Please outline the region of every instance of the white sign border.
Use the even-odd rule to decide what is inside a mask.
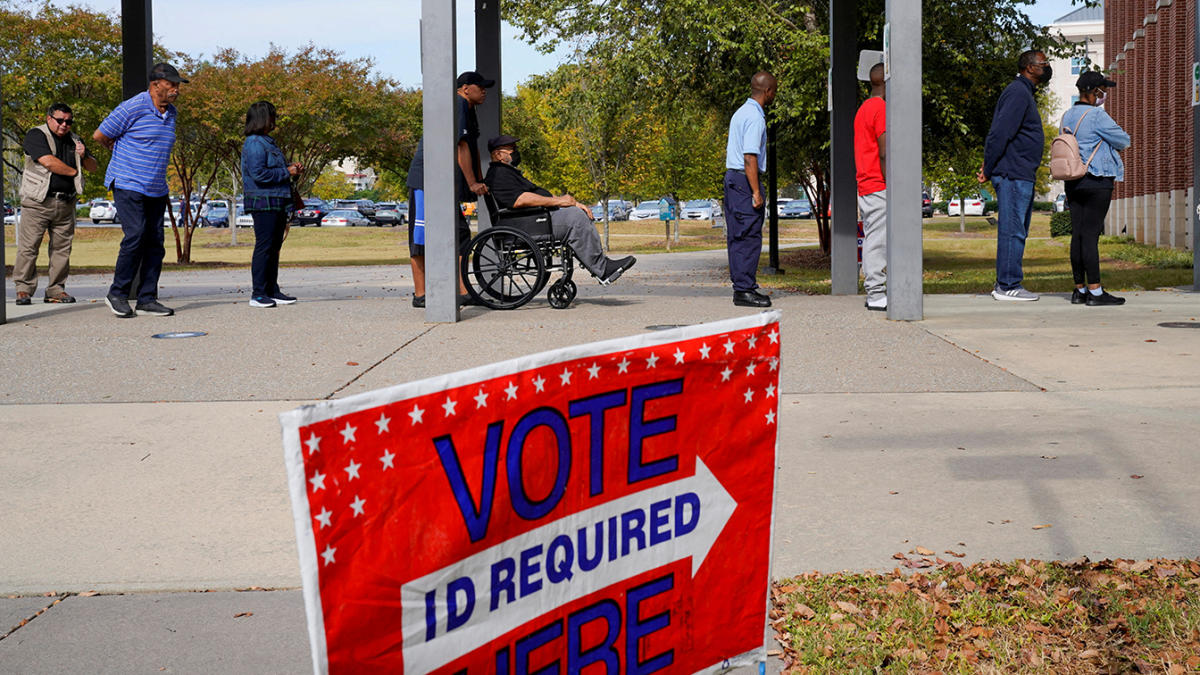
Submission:
[[[769,310],[751,315],[556,349],[328,401],[323,401],[279,414],[297,542],[304,600],[315,675],[328,674],[328,657],[319,587],[318,558],[309,507],[299,427],[363,410],[563,362],[698,338],[779,323],[782,317],[780,310]],[[730,664],[747,664],[765,660],[765,640],[763,646],[733,657],[700,672],[721,672]],[[774,551],[775,505],[776,480],[772,477],[772,506],[767,576],[765,581],[768,614],[770,607],[771,563]],[[777,433],[772,466],[778,467],[778,437]]]

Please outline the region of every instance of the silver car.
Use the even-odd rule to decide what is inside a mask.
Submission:
[[[371,225],[370,221],[357,210],[342,209],[333,211],[322,218],[321,222],[321,226],[328,227],[344,227],[349,226],[354,227]]]
[[[689,220],[713,220],[714,208],[712,201],[707,199],[702,200],[690,200],[685,203],[681,215],[682,219]]]
[[[658,219],[659,213],[659,200],[648,200],[639,203],[629,214],[629,220]]]

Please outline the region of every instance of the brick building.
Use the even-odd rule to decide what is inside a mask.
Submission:
[[[1162,247],[1189,248],[1193,245],[1190,214],[1196,201],[1192,192],[1193,127],[1191,101],[1191,70],[1195,40],[1196,0],[1106,0],[1104,18],[1107,70],[1119,84],[1109,94],[1104,108],[1130,135],[1133,143],[1123,154],[1126,170],[1125,181],[1117,186],[1105,233],[1130,235],[1141,242]]]

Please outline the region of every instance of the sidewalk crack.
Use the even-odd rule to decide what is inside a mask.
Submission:
[[[373,364],[323,398],[325,400],[329,400],[380,365],[387,360],[409,345],[433,331],[437,326],[435,325],[428,328],[410,339],[388,354],[383,357]]]
[[[65,600],[67,596],[59,596],[52,602],[39,610],[27,618],[23,619],[6,632],[0,635],[0,641],[4,640],[43,614],[51,608]]]

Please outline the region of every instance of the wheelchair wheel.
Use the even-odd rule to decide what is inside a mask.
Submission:
[[[462,261],[462,271],[469,293],[475,300],[492,309],[514,309],[528,302],[544,287],[549,276],[541,252],[532,238],[518,230],[501,226],[489,228],[475,237]]]
[[[548,299],[551,306],[556,309],[564,309],[569,306],[576,296],[577,292],[577,287],[575,283],[569,279],[561,279],[550,285],[548,293]]]

